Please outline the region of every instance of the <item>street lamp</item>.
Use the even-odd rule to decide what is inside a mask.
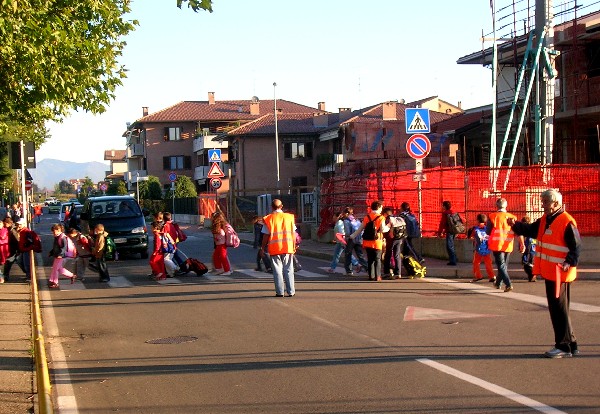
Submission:
[[[277,194],[280,194],[280,168],[279,162],[278,139],[278,120],[276,98],[276,86],[277,86],[276,82],[273,82],[274,92],[274,112],[275,134],[276,159]]]

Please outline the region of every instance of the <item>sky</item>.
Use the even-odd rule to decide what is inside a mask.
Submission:
[[[482,50],[481,34],[489,32],[492,25],[490,2],[482,0],[302,0],[213,0],[213,13],[176,7],[176,0],[134,0],[128,18],[140,21],[136,29],[123,39],[128,42],[120,61],[128,70],[128,75],[105,113],[98,115],[75,111],[61,123],[48,123],[51,137],[36,154],[37,161],[48,158],[78,162],[103,161],[104,150],[126,148],[122,135],[128,123],[142,117],[142,107],[148,106],[151,114],[185,100],[207,100],[208,92],[215,92],[216,100],[251,99],[254,95],[261,99],[281,99],[316,107],[318,102],[325,102],[327,111],[336,112],[341,106],[356,109],[387,101],[404,99],[408,102],[436,95],[454,105],[460,101],[464,109],[491,103],[491,70],[478,65],[456,65],[460,57]]]

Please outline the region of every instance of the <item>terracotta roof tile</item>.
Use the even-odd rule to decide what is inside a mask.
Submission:
[[[105,150],[104,153],[104,160],[116,161],[120,161],[125,159],[126,155],[126,150]]]

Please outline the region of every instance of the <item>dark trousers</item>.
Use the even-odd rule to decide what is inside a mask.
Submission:
[[[102,258],[96,258],[96,262],[95,263],[98,270],[99,276],[99,280],[102,281],[109,281],[110,279],[109,273],[107,267],[106,262],[104,257],[100,257]]]
[[[270,256],[265,251],[263,256],[261,256],[260,251],[260,249],[257,253],[256,258],[256,265],[258,270],[262,270],[262,265],[263,263],[265,267],[265,271],[266,270],[272,269],[271,268]]]
[[[569,314],[570,304],[570,287],[571,283],[561,283],[559,296],[557,299],[555,293],[556,281],[546,279],[545,284],[548,307],[555,337],[555,347],[567,352],[572,352],[578,349],[575,335],[572,328]]]
[[[446,247],[449,258],[449,263],[453,264],[457,264],[457,259],[455,251],[454,243],[455,235],[453,234],[446,233]]]
[[[422,262],[423,258],[422,257],[414,248],[411,237],[407,237],[404,241],[402,247],[402,255],[405,257],[412,255],[417,261]]]
[[[368,268],[368,264],[363,255],[363,249],[362,244],[357,244],[351,239],[347,237],[347,244],[345,250],[345,260],[344,264],[346,273],[352,273],[352,256],[354,252],[358,261],[361,266],[366,269]]]
[[[493,251],[493,254],[497,268],[497,273],[496,283],[498,286],[503,282],[507,288],[511,286],[511,282],[510,278],[508,274],[508,264],[510,256],[510,253],[500,251],[500,252]]]
[[[374,280],[379,277],[381,277],[381,261],[382,251],[379,249],[365,247],[367,258],[368,265],[367,268],[369,280]]]
[[[392,271],[393,269],[394,275],[399,276],[400,274],[400,268],[401,264],[400,253],[402,249],[402,239],[396,240],[395,239],[391,240],[387,239],[386,242],[386,250],[384,255],[383,270],[383,274],[389,274],[391,269]],[[391,265],[391,261],[393,257],[394,263],[393,268]]]

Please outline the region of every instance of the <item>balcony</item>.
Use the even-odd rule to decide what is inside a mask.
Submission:
[[[317,167],[320,172],[333,172],[336,164],[341,164],[344,160],[343,154],[329,153],[325,154],[319,154],[317,157]]]
[[[142,144],[130,144],[127,148],[127,158],[131,158],[144,157],[144,145]]]
[[[128,171],[124,172],[124,178],[127,183],[136,183],[137,181],[137,177],[146,177],[147,175],[147,171],[145,170],[131,170],[133,171]]]
[[[202,151],[208,149],[228,149],[228,141],[222,141],[220,142],[211,140],[218,135],[209,133],[208,131],[203,131],[203,133],[194,138],[193,145],[193,151],[194,153]]]

